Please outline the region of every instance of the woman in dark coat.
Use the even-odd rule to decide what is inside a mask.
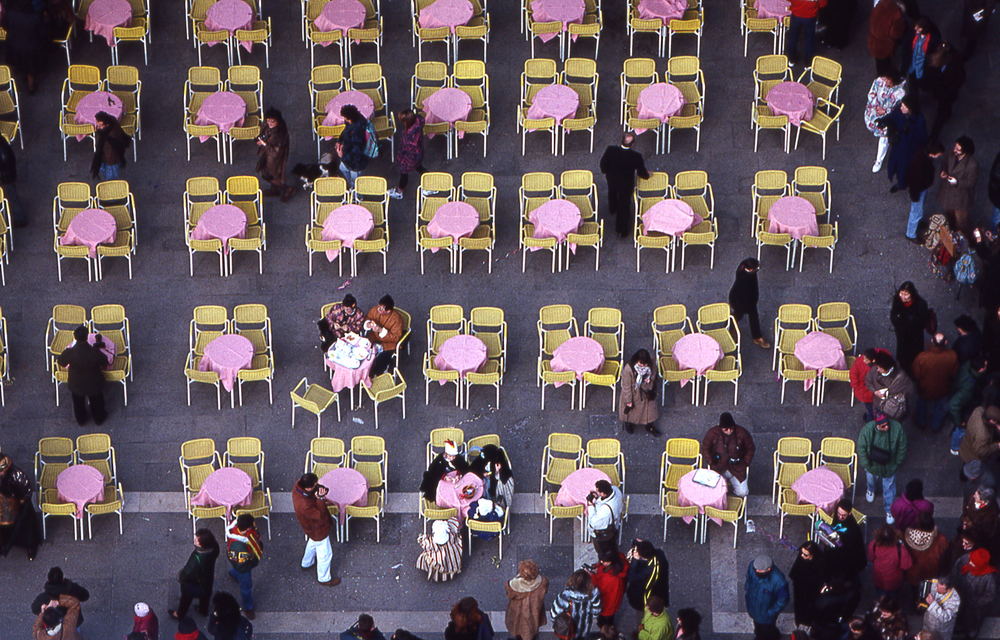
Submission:
[[[748,316],[751,333],[754,343],[763,348],[770,348],[771,344],[763,339],[757,307],[759,296],[759,289],[757,275],[760,266],[758,260],[754,258],[747,258],[740,263],[737,268],[734,282],[729,292],[729,301],[735,321],[739,322],[744,314]]]
[[[812,627],[815,621],[815,605],[823,586],[827,583],[829,578],[825,558],[819,545],[812,541],[808,541],[800,546],[799,552],[789,572],[789,577],[792,581],[795,624],[799,626]]]
[[[0,457],[0,499],[3,503],[0,507],[0,556],[6,556],[14,545],[26,548],[29,560],[34,560],[41,540],[41,533],[38,517],[31,500],[33,482],[22,470],[13,464],[10,456],[4,455]]]
[[[931,312],[926,302],[918,293],[912,281],[904,281],[891,302],[890,320],[896,335],[896,360],[904,370],[909,371],[914,358],[924,349],[924,332],[937,329],[930,326]]]
[[[829,0],[825,7],[821,8],[819,12],[819,21],[825,28],[822,34],[822,42],[831,47],[841,50],[848,44],[852,32],[851,27],[856,9],[857,0]]]
[[[506,509],[510,509],[514,492],[514,484],[513,475],[504,451],[495,445],[487,444],[482,449],[479,455],[474,458],[470,464],[470,470],[484,480],[484,492],[483,497],[498,503]]]
[[[890,181],[895,180],[896,184],[889,190],[894,193],[908,187],[907,178],[909,165],[915,153],[927,143],[927,126],[923,115],[919,112],[916,98],[911,95],[905,97],[891,113],[883,119],[891,145],[888,163],[888,177]]]
[[[194,549],[191,553],[186,564],[179,573],[178,578],[181,585],[180,592],[180,601],[176,610],[168,610],[169,615],[176,620],[186,617],[189,606],[195,597],[199,599],[198,611],[203,615],[208,615],[208,605],[213,592],[215,563],[220,553],[220,548],[212,532],[207,529],[199,529],[194,536]]]
[[[495,635],[488,614],[479,609],[477,599],[470,597],[464,597],[453,606],[450,621],[446,628],[444,635],[446,640],[492,640]]]
[[[406,109],[398,113],[398,129],[400,133],[400,145],[396,153],[396,167],[400,174],[398,187],[390,190],[389,195],[394,198],[401,199],[409,181],[410,173],[415,171],[421,174],[425,172],[422,162],[424,153],[423,144],[423,128],[425,121],[423,115],[410,109]]]
[[[285,168],[289,154],[289,136],[287,127],[280,111],[273,108],[266,112],[264,122],[261,126],[261,130],[256,142],[258,159],[256,169],[264,180],[272,185],[264,195],[280,196],[282,202],[286,202],[294,193],[295,189],[285,184]]]
[[[212,611],[207,624],[207,631],[216,640],[251,640],[253,636],[253,628],[248,619],[241,615],[239,605],[234,596],[225,592],[218,592],[212,598]]]
[[[3,3],[2,25],[7,31],[6,48],[6,60],[15,72],[25,74],[28,94],[34,94],[37,88],[37,79],[44,62],[46,49],[48,45],[46,29],[41,10],[36,10],[33,0],[8,0]]]
[[[867,563],[867,557],[863,534],[853,514],[853,503],[848,498],[839,500],[834,513],[833,529],[838,532],[842,546],[831,548],[827,553],[827,565],[833,574],[849,580],[856,580],[857,576],[864,570]]]

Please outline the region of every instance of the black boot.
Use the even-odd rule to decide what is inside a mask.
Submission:
[[[629,422],[625,422],[624,427],[625,431],[629,434],[633,434],[634,432],[634,426],[633,424]]]
[[[656,428],[655,424],[651,423],[646,425],[645,430],[650,434],[656,436],[662,435],[662,432]]]

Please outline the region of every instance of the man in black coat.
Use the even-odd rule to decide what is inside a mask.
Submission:
[[[729,303],[734,317],[737,322],[746,314],[748,318],[753,342],[763,348],[770,348],[771,344],[763,339],[757,307],[759,296],[759,289],[757,275],[760,267],[758,259],[748,258],[742,261],[737,268],[734,282],[729,292]]]
[[[635,539],[633,548],[629,552],[627,556],[630,562],[626,587],[626,596],[631,607],[639,611],[643,611],[650,596],[656,595],[662,598],[665,604],[669,606],[669,564],[663,551],[654,547],[650,541],[641,539]]]
[[[108,364],[107,357],[95,346],[88,344],[88,329],[81,325],[74,330],[75,344],[65,349],[58,358],[58,365],[69,368],[68,385],[72,395],[74,414],[79,425],[84,425],[92,415],[96,425],[102,424],[106,417],[103,393],[104,380],[103,371]]]
[[[916,244],[922,243],[917,236],[917,231],[920,223],[924,216],[924,205],[928,191],[934,183],[937,173],[934,163],[934,159],[940,158],[944,152],[943,146],[938,141],[933,141],[915,151],[909,163],[906,173],[908,177],[908,190],[911,203],[905,235],[907,239]]]
[[[608,185],[609,212],[615,216],[615,229],[620,237],[626,237],[634,223],[631,204],[634,190],[636,175],[644,179],[650,178],[641,154],[631,149],[635,136],[630,132],[623,135],[621,146],[608,146],[600,161],[600,171],[605,174]]]
[[[60,567],[51,567],[48,573],[47,580],[42,591],[34,600],[31,606],[32,613],[37,616],[41,611],[43,606],[54,600],[58,601],[61,595],[68,595],[77,599],[82,603],[89,599],[89,591],[85,588],[70,580],[66,579]],[[81,626],[84,620],[82,610],[77,622],[77,626]]]
[[[16,187],[17,175],[17,164],[13,149],[5,137],[0,134],[0,184],[8,201],[11,215],[11,224],[16,227],[22,227],[28,224],[18,200]]]

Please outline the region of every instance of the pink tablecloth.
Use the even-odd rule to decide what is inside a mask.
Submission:
[[[667,83],[655,83],[642,90],[637,99],[637,117],[643,119],[655,118],[663,122],[667,122],[669,118],[680,113],[685,101],[682,92],[676,87]],[[636,129],[635,133],[640,134],[646,131],[645,129]]]
[[[448,202],[439,207],[427,226],[427,230],[430,236],[435,238],[452,237],[457,245],[458,238],[471,236],[479,223],[479,215],[474,207],[464,202]]]
[[[604,350],[600,343],[589,337],[580,336],[571,338],[561,344],[554,350],[551,365],[552,370],[557,372],[572,371],[576,373],[577,380],[582,378],[584,372],[596,372],[601,369],[605,361]],[[559,382],[555,386],[560,386]]]
[[[456,27],[466,25],[473,16],[474,8],[469,0],[437,0],[420,11],[418,19],[420,27],[428,29],[435,28],[448,27],[453,34]]]
[[[794,481],[791,487],[796,493],[800,503],[812,504],[828,513],[832,512],[836,504],[843,496],[844,486],[842,479],[833,471],[824,466],[807,472]]]
[[[448,122],[453,124],[457,121],[466,119],[471,111],[472,107],[471,95],[457,88],[446,87],[436,91],[424,100],[424,109],[426,113],[426,123],[430,124],[442,122]],[[427,134],[428,139],[435,134]]]
[[[207,96],[199,109],[194,123],[202,126],[215,125],[223,132],[227,132],[234,126],[242,126],[246,111],[246,103],[237,93],[223,91]],[[200,137],[202,143],[209,137]]]
[[[119,97],[109,92],[97,91],[86,95],[78,103],[74,117],[75,124],[88,124],[96,126],[96,114],[103,111],[117,119],[121,118],[123,111],[123,103]],[[82,141],[85,136],[79,135],[76,140]]]
[[[343,522],[347,506],[367,506],[367,500],[368,484],[363,474],[354,469],[348,468],[337,468],[329,471],[320,478],[320,484],[330,489],[325,500],[338,506],[339,519]]]
[[[113,42],[113,31],[115,27],[128,25],[132,17],[132,8],[127,0],[94,0],[88,9],[85,21],[84,28],[105,39],[110,47]]]
[[[199,364],[199,371],[207,371],[211,370],[218,373],[223,387],[228,391],[232,391],[238,371],[250,367],[254,353],[254,347],[250,340],[243,336],[234,334],[227,334],[218,337],[208,343],[205,347],[203,356]]]
[[[463,522],[466,517],[469,505],[473,502],[481,498],[484,492],[483,481],[480,477],[473,473],[467,473],[460,477],[457,472],[450,472],[440,480],[436,492],[436,505],[442,508],[456,508],[459,521]],[[462,496],[462,489],[471,485],[474,489],[472,496],[467,498]]]
[[[673,236],[677,236],[697,225],[702,221],[701,217],[694,213],[692,208],[685,201],[674,199],[667,199],[659,202],[654,205],[642,215],[643,226],[646,233],[655,232],[662,233]]]
[[[562,23],[564,32],[568,27],[568,23],[582,23],[586,9],[584,0],[531,0],[530,4],[534,21],[539,22],[550,22],[557,21]],[[548,42],[557,35],[552,33],[539,36],[543,42]]]
[[[213,472],[205,479],[199,492],[191,498],[191,504],[196,506],[211,507],[221,506],[225,507],[227,520],[231,517],[231,509],[235,506],[244,506],[250,504],[252,496],[252,481],[249,475],[240,469],[233,467],[224,467]]]
[[[100,349],[101,353],[105,355],[109,367],[113,362],[117,348],[115,343],[109,339],[102,339],[102,345]],[[93,345],[96,343],[98,333],[90,333],[88,336],[88,344]],[[67,347],[68,348],[72,347],[77,343],[74,339]]]
[[[768,212],[769,225],[767,230],[771,233],[787,233],[796,239],[800,239],[804,235],[818,235],[818,224],[814,207],[807,199],[797,196],[785,196],[774,202]]]
[[[228,243],[231,238],[245,238],[247,223],[246,213],[238,207],[228,204],[220,204],[212,207],[203,212],[191,234],[192,238],[197,240],[220,239],[225,252],[229,250]]]
[[[439,370],[451,370],[458,371],[460,376],[464,378],[467,373],[477,371],[487,359],[487,347],[479,338],[469,335],[457,335],[448,339],[440,345],[438,352],[434,359],[434,367]],[[442,385],[446,382],[441,380]]]
[[[694,369],[698,375],[703,375],[707,371],[713,368],[723,358],[723,352],[721,347],[715,339],[708,335],[700,333],[694,333],[683,336],[674,344],[673,355],[681,369]],[[680,386],[685,386],[688,381],[683,379]]]
[[[788,0],[755,0],[754,7],[757,11],[758,18],[776,18],[781,19],[790,15],[790,4]]]
[[[638,7],[639,18],[650,19],[661,18],[665,26],[670,20],[682,18],[688,6],[687,0],[640,0]]]
[[[836,337],[820,331],[813,331],[797,341],[794,347],[794,354],[802,363],[805,368],[818,371],[824,368],[846,369],[846,360],[841,343]],[[805,390],[810,388],[815,380],[805,380]]]
[[[591,468],[583,468],[572,472],[564,479],[554,501],[557,506],[587,506],[587,496],[594,491],[596,482],[600,480],[611,481],[608,475],[599,469]]]
[[[683,506],[697,506],[700,513],[704,513],[704,507],[709,506],[719,509],[725,509],[727,505],[727,480],[717,473],[718,481],[714,487],[706,486],[693,481],[696,471],[690,471],[678,480],[678,505]],[[689,516],[684,518],[684,522],[690,522],[693,518]],[[714,523],[721,524],[721,520],[713,518]]]
[[[534,237],[539,238],[553,237],[559,242],[565,241],[569,233],[577,231],[581,225],[582,217],[578,207],[570,201],[562,199],[555,199],[544,203],[529,213],[529,219],[535,226]],[[533,247],[532,251],[538,250],[537,246]],[[574,244],[570,249],[575,250]]]
[[[367,238],[375,226],[372,214],[368,209],[359,205],[349,204],[338,207],[330,212],[323,224],[321,236],[324,240],[341,240],[344,246],[352,248],[355,240]],[[339,251],[326,251],[329,262],[335,260],[339,255]]]
[[[316,29],[322,32],[331,32],[337,30],[341,31],[343,35],[347,36],[349,29],[363,27],[366,16],[366,8],[357,0],[329,0],[324,6],[314,22]],[[328,46],[331,42],[324,42],[322,46]]]
[[[99,502],[104,499],[104,478],[101,472],[94,467],[84,464],[75,464],[60,472],[56,479],[56,487],[60,501],[73,503],[77,507],[76,518],[82,518],[86,503]]]
[[[815,102],[815,97],[806,86],[797,82],[787,81],[778,84],[771,88],[765,99],[773,115],[786,115],[791,124],[797,126],[804,120],[812,119]]]
[[[561,123],[563,119],[574,116],[579,106],[579,95],[571,88],[565,85],[556,84],[545,87],[539,90],[528,109],[527,114],[528,119],[540,119],[551,117],[555,119],[557,124]]]
[[[60,239],[60,245],[75,245],[88,246],[90,258],[96,257],[96,248],[98,244],[110,243],[114,241],[116,230],[115,218],[109,213],[101,209],[87,209],[78,213],[69,224],[65,233]]]
[[[360,91],[350,90],[338,94],[329,101],[326,106],[326,115],[322,124],[325,126],[336,126],[344,124],[346,122],[340,114],[342,108],[349,104],[355,106],[366,119],[370,119],[374,113],[375,106],[372,98],[365,93]]]
[[[336,394],[345,389],[352,389],[362,383],[366,388],[371,386],[370,370],[373,364],[376,355],[373,351],[369,357],[361,363],[360,367],[353,369],[349,368],[336,363],[328,357],[326,357],[326,363],[331,369],[331,388]]]
[[[210,30],[217,31],[226,30],[233,36],[237,30],[249,28],[252,24],[253,18],[253,10],[250,5],[242,0],[219,0],[207,9],[205,23],[205,27]],[[210,46],[218,43],[209,43]]]

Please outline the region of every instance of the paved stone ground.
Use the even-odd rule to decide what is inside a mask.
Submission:
[[[385,406],[380,434],[388,438],[392,492],[414,492],[422,469],[420,450],[433,427],[460,424],[468,436],[500,432],[513,460],[520,500],[499,566],[494,545],[477,544],[463,574],[452,583],[428,585],[413,567],[419,524],[412,495],[392,495],[380,545],[366,522],[355,526],[351,543],[335,546],[335,570],[346,579],[336,590],[317,589],[311,577],[294,569],[303,540],[287,508],[272,516],[273,535],[256,576],[260,638],[314,637],[344,628],[357,610],[376,610],[382,628],[406,625],[422,635],[439,636],[452,602],[471,593],[491,612],[505,607],[500,585],[521,558],[534,557],[557,589],[581,552],[562,522],[550,546],[536,499],[539,453],[550,431],[573,431],[587,438],[618,434],[607,392],[594,391],[586,412],[570,412],[565,392],[555,392],[541,414],[534,382],[537,308],[552,302],[573,303],[578,319],[592,306],[622,307],[627,325],[626,352],[650,346],[651,309],[665,303],[684,302],[692,314],[702,304],[724,300],[736,264],[755,250],[746,233],[754,171],[821,163],[831,171],[834,216],[842,232],[833,275],[826,273],[824,256],[810,255],[803,274],[783,272],[778,250],[763,256],[761,309],[766,323],[780,303],[848,300],[854,308],[863,345],[892,345],[886,310],[895,285],[912,278],[936,309],[943,326],[972,306],[970,295],[956,303],[953,288],[929,276],[925,252],[902,241],[907,201],[868,169],[876,146],[860,120],[873,69],[864,47],[864,14],[848,50],[829,53],[844,64],[844,119],[839,142],[831,138],[826,160],[821,162],[819,139],[809,136],[788,156],[766,132],[755,155],[748,120],[754,57],[768,52],[762,40],[751,41],[749,58],[740,57],[737,3],[708,2],[702,57],[708,88],[701,152],[695,154],[693,134],[677,134],[672,154],[647,157],[651,170],[707,169],[714,187],[721,235],[714,270],[696,253],[685,271],[664,275],[652,257],[637,275],[631,244],[608,234],[598,274],[588,255],[576,258],[571,271],[551,275],[544,257],[532,256],[523,276],[517,263],[517,185],[527,170],[596,169],[601,149],[619,137],[617,78],[627,52],[622,1],[606,1],[596,151],[588,155],[583,137],[570,140],[568,155],[553,160],[537,137],[521,157],[513,123],[519,73],[530,48],[518,34],[517,2],[493,0],[489,65],[494,119],[488,159],[482,160],[479,140],[461,142],[462,158],[448,163],[440,138],[428,143],[426,166],[433,171],[492,171],[499,186],[497,250],[492,277],[479,257],[468,259],[464,276],[446,274],[442,257],[431,257],[427,275],[420,276],[412,234],[413,196],[391,204],[389,274],[382,276],[374,259],[361,259],[361,274],[345,288],[326,262],[308,279],[301,231],[310,210],[304,193],[286,205],[269,199],[265,206],[269,243],[262,277],[250,257],[239,256],[234,276],[220,280],[209,257],[197,259],[195,277],[188,277],[180,203],[186,177],[250,174],[255,160],[245,145],[231,167],[214,163],[210,146],[195,145],[191,162],[185,162],[181,96],[185,70],[198,60],[183,38],[182,14],[176,2],[154,4],[151,66],[142,67],[144,133],[138,162],[126,168],[139,210],[140,243],[131,282],[122,263],[107,262],[102,283],[86,283],[80,266],[67,263],[62,284],[56,281],[48,205],[59,181],[88,180],[88,145],[72,143],[64,164],[55,125],[64,68],[56,56],[37,96],[21,96],[27,151],[20,153],[21,199],[29,206],[32,225],[17,232],[16,248],[0,298],[9,326],[13,382],[0,415],[2,448],[28,470],[38,437],[85,433],[71,422],[68,394],[57,410],[44,364],[44,327],[53,304],[123,303],[131,320],[136,373],[127,408],[111,390],[109,423],[129,506],[123,537],[115,535],[113,519],[96,522],[94,541],[73,542],[66,522],[51,521],[50,541],[31,565],[17,552],[5,561],[6,597],[0,599],[0,618],[23,631],[31,623],[26,607],[54,563],[92,590],[85,631],[90,638],[127,632],[132,602],[146,599],[162,616],[178,595],[173,577],[189,553],[190,523],[179,510],[178,445],[188,438],[212,436],[222,449],[228,436],[251,435],[262,438],[267,457],[266,484],[277,494],[292,487],[313,431],[310,420],[289,431],[287,392],[301,376],[323,379],[313,328],[320,306],[350,290],[366,308],[387,291],[416,319],[411,355],[401,364],[410,386],[405,422],[396,403]],[[779,386],[768,365],[771,354],[746,347],[738,407],[727,389],[713,389],[708,407],[690,407],[686,393],[669,392],[661,426],[670,436],[698,436],[726,409],[754,432],[760,453],[750,475],[754,496],[769,494],[771,448],[782,434],[855,436],[861,412],[848,406],[846,389],[830,389],[826,405],[815,409],[796,387],[779,407]],[[265,302],[274,321],[275,403],[269,406],[263,387],[248,387],[244,408],[214,410],[210,390],[195,388],[192,407],[186,406],[182,373],[191,308],[200,304],[233,304]],[[477,390],[469,412],[452,407],[449,392],[433,388],[429,406],[422,402],[420,360],[427,343],[422,327],[429,306],[441,303],[502,306],[510,326],[509,366],[499,411],[489,405],[490,393]],[[732,552],[727,532],[712,530],[709,545],[691,544],[689,531],[672,522],[667,551],[672,562],[673,607],[695,605],[706,615],[705,631],[746,633],[740,585],[747,561],[761,549],[770,549],[785,569],[793,557],[787,543],[777,541],[777,518],[755,501],[756,534],[741,533],[739,548]],[[308,53],[299,39],[297,3],[265,2],[276,32],[270,70],[263,70],[265,106],[281,107],[292,129],[292,163],[315,159],[308,128]],[[996,145],[996,46],[975,59],[945,139],[967,132],[976,137],[981,165],[988,165]],[[659,536],[655,497],[661,440],[638,434],[623,438],[634,510],[624,535]],[[393,110],[406,107],[415,52],[410,44],[408,2],[382,0],[387,36],[382,58]],[[944,454],[945,435],[916,434],[900,480],[923,476],[929,496],[957,496],[956,461]],[[324,434],[346,438],[374,432],[370,404],[336,424],[327,419]],[[110,58],[103,42],[77,41],[73,61],[106,67]],[[947,36],[957,38],[958,17],[950,5],[929,7]],[[793,522],[785,536],[793,546],[804,536],[804,526]],[[224,66],[224,52],[208,50],[203,63]],[[385,157],[369,173],[396,178]],[[651,40],[638,41],[635,56],[655,54]],[[134,47],[123,52],[122,63],[142,65]],[[695,53],[693,43],[678,39],[675,54]],[[977,213],[986,215],[985,187],[979,187]],[[333,52],[319,51],[316,62],[335,62]],[[643,136],[637,148],[651,154],[652,140]],[[356,62],[374,61],[372,52],[361,50]],[[552,45],[540,47],[539,56],[555,56]],[[592,43],[582,43],[577,53],[592,55]],[[220,570],[219,587],[234,589]],[[877,515],[880,504],[861,508]]]

